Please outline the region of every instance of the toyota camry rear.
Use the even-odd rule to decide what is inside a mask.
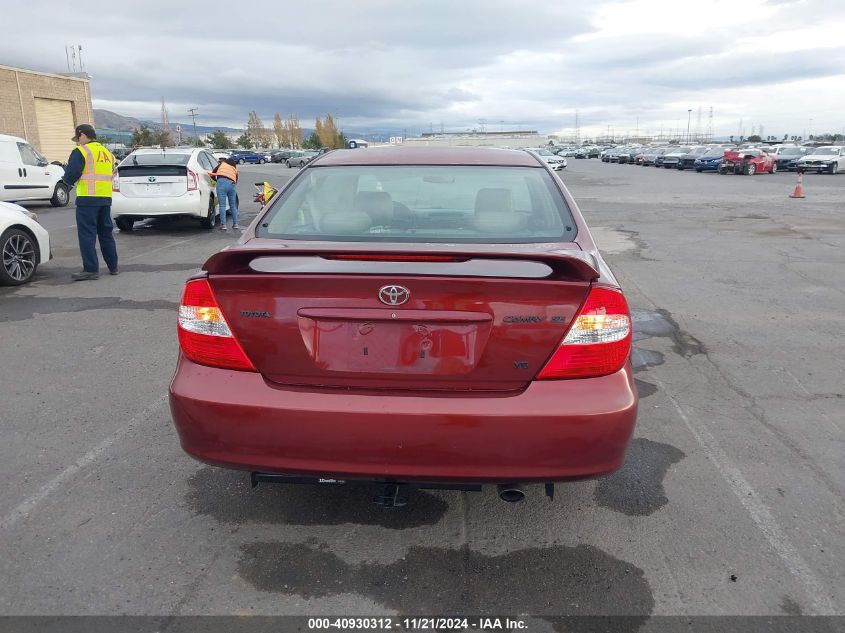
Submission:
[[[178,317],[180,355],[170,391],[171,411],[185,451],[203,462],[260,473],[401,482],[549,482],[600,475],[620,468],[634,427],[637,403],[629,359],[632,339],[630,312],[625,297],[597,249],[571,196],[551,169],[530,152],[487,149],[371,148],[365,151],[341,150],[313,159],[261,213],[238,245],[215,254],[185,286]]]

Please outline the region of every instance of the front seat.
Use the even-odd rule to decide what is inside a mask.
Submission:
[[[386,192],[374,191],[361,191],[356,194],[354,205],[354,211],[368,214],[372,220],[373,226],[385,226],[389,225],[393,219],[393,203],[390,194]]]

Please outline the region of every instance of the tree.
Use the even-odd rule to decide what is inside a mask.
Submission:
[[[276,140],[279,147],[290,147],[291,142],[289,126],[287,121],[283,121],[279,113],[275,113],[273,125]]]
[[[319,149],[322,147],[322,143],[318,134],[315,130],[305,141],[301,143],[301,147],[308,149]]]
[[[241,147],[247,149],[252,149],[253,145],[252,139],[250,137],[248,133],[243,133],[236,141],[236,146]]]
[[[158,144],[155,132],[143,123],[138,129],[133,130],[131,140],[131,144],[134,146],[150,146]]]
[[[163,147],[171,147],[176,145],[172,137],[171,131],[168,129],[164,129],[154,133],[154,144]]]
[[[344,147],[345,141],[342,134],[338,132],[333,116],[328,113],[323,121],[318,117],[315,122],[316,126],[316,133],[319,138],[321,143],[321,147],[332,148]]]
[[[266,127],[255,111],[251,111],[249,115],[247,126],[247,133],[257,147],[269,147],[272,143],[272,133]]]
[[[750,142],[761,142],[762,140],[761,136],[759,135],[750,135],[747,140]]]
[[[303,136],[298,116],[299,115],[291,114],[288,120],[288,128],[290,132],[291,148],[298,148],[303,146]]]
[[[232,143],[227,136],[222,130],[217,130],[213,133],[208,135],[206,141],[212,148],[221,149],[228,149],[232,148]]]

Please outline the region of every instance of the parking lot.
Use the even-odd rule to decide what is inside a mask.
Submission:
[[[130,234],[116,233],[122,274],[79,284],[69,278],[80,266],[72,207],[30,206],[51,234],[54,258],[28,286],[0,289],[0,387],[4,440],[0,447],[0,576],[16,580],[0,586],[0,611],[5,614],[90,615],[493,613],[538,615],[535,631],[552,625],[541,616],[695,614],[719,615],[836,614],[845,613],[845,486],[843,392],[845,381],[845,215],[845,176],[806,175],[804,199],[790,199],[795,173],[719,176],[572,159],[560,175],[575,197],[634,309],[636,375],[641,401],[637,428],[624,469],[604,479],[558,485],[552,502],[534,485],[522,504],[504,504],[489,487],[481,493],[415,491],[404,508],[387,509],[371,504],[371,488],[250,486],[248,474],[204,466],[183,454],[170,419],[166,393],[177,355],[175,316],[183,283],[212,254],[238,238],[233,232],[205,231],[195,223],[145,223]],[[254,218],[253,182],[265,179],[278,187],[297,172],[279,165],[241,166],[241,225]]]

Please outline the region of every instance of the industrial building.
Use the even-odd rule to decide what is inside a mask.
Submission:
[[[0,65],[0,133],[24,138],[50,161],[66,161],[75,144],[71,141],[76,125],[84,123],[93,124],[93,109],[91,100],[90,77],[87,73],[54,74],[15,68]]]

